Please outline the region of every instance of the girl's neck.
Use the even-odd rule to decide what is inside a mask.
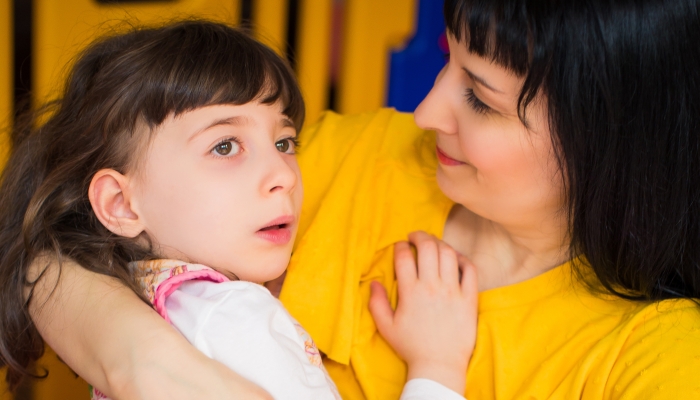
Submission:
[[[450,213],[445,225],[443,240],[470,259],[476,267],[478,272],[479,290],[482,291],[521,282],[541,274],[567,261],[569,256],[566,240],[566,224],[556,217],[542,220],[534,226],[507,226],[482,218],[457,203]]]

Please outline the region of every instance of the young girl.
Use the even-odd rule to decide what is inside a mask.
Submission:
[[[66,85],[64,97],[55,103],[45,124],[35,129],[30,122],[14,136],[14,151],[2,177],[1,285],[12,290],[3,294],[2,312],[15,318],[2,318],[2,361],[8,368],[8,382],[15,387],[28,365],[40,356],[43,344],[27,313],[36,283],[48,284],[28,266],[44,256],[68,257],[85,268],[120,280],[147,301],[201,351],[268,391],[274,398],[340,398],[322,365],[320,354],[310,337],[261,284],[279,277],[288,264],[299,220],[302,192],[299,169],[294,155],[305,112],[302,97],[289,68],[274,52],[235,29],[211,22],[189,21],[155,29],[140,29],[93,43],[78,59]],[[404,398],[462,398],[458,393],[464,385],[419,378],[434,376],[421,360],[409,363],[414,380],[405,387]],[[468,357],[466,353],[457,369],[462,380]],[[459,288],[474,289],[472,274]],[[96,387],[92,398],[106,398]]]

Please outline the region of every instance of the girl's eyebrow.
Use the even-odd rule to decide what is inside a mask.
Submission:
[[[214,127],[223,125],[240,126],[244,126],[250,124],[250,119],[245,116],[235,116],[231,117],[214,120],[212,123],[201,129],[196,131],[189,137],[188,142],[191,141],[196,137],[206,131]]]
[[[290,119],[285,117],[280,120],[280,125],[285,128],[288,127],[295,128],[295,124]]]

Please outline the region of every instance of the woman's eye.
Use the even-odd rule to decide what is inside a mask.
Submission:
[[[275,145],[278,151],[284,153],[290,154],[294,154],[299,145],[297,139],[294,137],[289,137],[276,142]]]
[[[240,144],[234,139],[225,139],[214,146],[214,147],[211,151],[219,156],[228,156],[233,154],[237,154],[240,150]]]
[[[469,104],[477,113],[481,114],[485,114],[492,110],[491,108],[476,97],[472,88],[467,88],[465,92],[465,96]]]

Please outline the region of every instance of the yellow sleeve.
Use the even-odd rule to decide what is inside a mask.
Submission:
[[[386,109],[373,113],[351,116],[326,113],[318,123],[301,133],[298,157],[301,169],[305,195],[297,240],[280,298],[292,315],[307,329],[319,348],[335,364],[329,369],[345,398],[393,398],[396,391],[399,395],[405,379],[405,366],[378,334],[367,308],[370,280],[378,280],[391,292],[395,285],[392,244],[399,240],[405,240],[408,233],[420,229],[441,237],[445,221],[452,204],[440,191],[435,180],[436,161],[434,135],[416,128],[412,115]],[[388,378],[378,377],[379,371],[386,371]]]
[[[648,311],[634,327],[621,349],[618,357],[610,372],[604,398],[613,400],[640,399],[659,400],[700,399],[700,309],[696,304],[686,300],[669,300],[647,307]]]
[[[307,329],[318,345],[331,359],[347,365],[349,361],[359,296],[359,284],[362,271],[370,265],[378,246],[379,225],[373,222],[382,219],[382,207],[387,183],[377,179],[384,174],[381,165],[390,156],[386,150],[399,145],[393,142],[410,137],[420,137],[422,132],[413,124],[412,116],[385,109],[377,112],[352,116],[341,116],[328,111],[318,123],[300,134],[301,145],[298,156],[305,194],[297,240],[280,298],[293,316]],[[403,131],[407,135],[395,135]]]

